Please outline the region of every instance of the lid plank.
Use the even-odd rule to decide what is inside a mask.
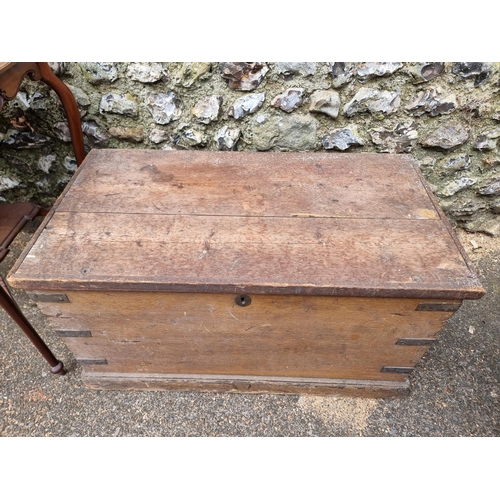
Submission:
[[[19,260],[9,278],[14,285],[34,290],[72,290],[76,289],[147,290],[229,293],[237,292],[463,299],[481,297],[484,292],[463,250],[431,198],[411,158],[403,155],[296,153],[228,153],[183,151],[99,150],[91,152],[31,246]]]
[[[324,153],[257,153],[121,150],[94,150],[87,157],[85,165],[59,207],[59,211],[130,213],[269,216],[315,215],[329,217],[439,219],[438,215],[417,175],[408,175],[410,169],[414,167],[408,158],[397,161],[390,155],[371,154],[351,155],[339,155]]]

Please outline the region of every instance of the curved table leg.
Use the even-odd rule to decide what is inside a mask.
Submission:
[[[54,74],[46,62],[37,62],[41,75],[41,80],[55,91],[61,101],[67,117],[72,140],[72,144],[78,166],[83,162],[85,155],[81,122],[78,107],[74,96],[67,86]]]
[[[52,71],[47,62],[18,62],[16,63],[0,63],[0,111],[4,100],[14,99],[25,76],[29,76],[33,81],[37,81],[41,80],[55,91],[61,101],[67,118],[71,136],[73,148],[78,166],[84,161],[85,154],[81,122],[78,107],[75,99],[72,93],[69,89]]]
[[[63,375],[67,372],[66,371],[62,362],[56,359],[52,352],[27,320],[8,292],[2,279],[0,277],[0,305],[19,326],[24,332],[37,349],[51,366],[51,373]]]

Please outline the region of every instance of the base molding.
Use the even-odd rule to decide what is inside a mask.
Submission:
[[[190,374],[134,373],[93,372],[83,371],[82,379],[87,388],[101,390],[139,390],[154,391],[158,390],[213,392],[231,392],[238,393],[336,395],[350,397],[366,397],[377,398],[406,396],[409,392],[409,381],[360,380],[313,378],[272,377],[254,376],[239,376]]]

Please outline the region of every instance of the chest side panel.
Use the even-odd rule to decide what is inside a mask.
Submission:
[[[275,295],[253,295],[249,307],[236,305],[237,294],[198,294],[67,292],[68,302],[39,302],[39,306],[49,318],[55,330],[61,332],[77,359],[84,360],[84,370],[108,372],[277,376],[282,377],[349,378],[376,380],[404,380],[409,373],[383,372],[383,367],[414,367],[440,330],[443,324],[460,305],[457,301],[440,301],[438,309],[419,309],[423,301],[412,299],[384,299],[317,297],[294,297]],[[106,364],[88,362],[106,359]]]

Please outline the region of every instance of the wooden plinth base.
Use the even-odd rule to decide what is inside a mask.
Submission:
[[[377,381],[337,379],[275,377],[260,377],[204,375],[145,374],[83,372],[82,379],[88,388],[102,390],[158,390],[214,392],[289,394],[336,395],[350,397],[364,397],[379,398],[405,396],[409,391],[409,382]]]

